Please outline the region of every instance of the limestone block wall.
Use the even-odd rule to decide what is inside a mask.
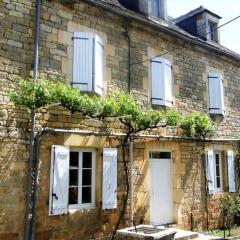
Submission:
[[[47,78],[52,80],[65,79],[70,83],[72,76],[72,36],[74,31],[89,31],[97,33],[105,42],[105,68],[104,87],[105,95],[116,89],[127,90],[128,80],[128,41],[123,35],[124,30],[123,24],[127,26],[131,40],[131,62],[136,64],[131,65],[131,88],[134,95],[145,105],[149,105],[151,96],[151,63],[147,61],[143,63],[138,63],[155,55],[171,50],[166,57],[173,62],[174,94],[174,107],[183,113],[194,111],[208,112],[207,74],[209,70],[220,71],[224,75],[226,115],[222,118],[217,116],[213,119],[218,128],[218,137],[234,137],[239,136],[240,123],[239,118],[239,109],[240,95],[239,90],[240,74],[239,61],[189,43],[138,22],[126,19],[82,2],[71,4],[64,4],[57,0],[50,1],[43,0],[41,18],[40,66],[40,77]],[[29,123],[29,113],[25,108],[12,106],[8,98],[8,92],[17,88],[18,83],[21,78],[31,76],[33,68],[35,0],[1,0],[0,5],[0,194],[0,239],[22,239],[25,207],[26,178],[28,169]],[[47,201],[49,170],[49,153],[51,144],[57,142],[64,142],[63,136],[55,139],[44,140],[42,153],[46,158],[42,159],[40,198],[38,212],[38,233],[39,239],[57,239],[66,238],[67,234],[78,234],[87,232],[87,223],[96,226],[89,233],[89,237],[111,232],[119,212],[102,212],[98,209],[90,213],[76,213],[70,216],[51,219],[47,217]],[[200,163],[200,147],[193,143],[173,143],[174,158],[179,166],[174,174],[174,182],[176,217],[184,227],[189,228],[189,209],[192,208],[191,193],[188,189],[193,173],[197,172],[195,192],[204,188],[198,167]],[[50,110],[42,109],[37,115],[37,128],[46,126],[57,128],[86,129],[101,129],[101,125],[88,120],[86,125],[95,125],[87,128],[80,114],[73,114],[61,108],[51,108]],[[147,194],[148,188],[147,173],[148,169],[146,144],[142,143],[136,146],[135,160],[139,166],[140,174],[136,180],[137,200],[136,218],[140,221],[142,215],[144,222],[148,220]],[[121,205],[125,183],[121,174],[119,180],[119,204]],[[195,211],[203,210],[203,196],[197,196],[197,202],[194,206]],[[202,225],[202,220],[200,216],[195,225]],[[111,131],[123,131],[112,124],[116,128]],[[85,229],[79,229],[86,222]],[[143,198],[145,203],[138,202]],[[101,196],[100,190],[96,195]],[[113,145],[106,141],[106,145]]]

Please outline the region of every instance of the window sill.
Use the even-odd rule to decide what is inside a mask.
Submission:
[[[222,189],[218,189],[220,190],[215,190],[214,194],[220,194],[224,192]]]
[[[86,206],[69,206],[68,212],[70,213],[83,212],[91,211],[96,209],[96,206],[95,205],[89,206],[90,205]]]

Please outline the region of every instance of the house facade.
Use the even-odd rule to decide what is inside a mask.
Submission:
[[[155,133],[163,137],[141,138],[133,144],[133,219],[137,224],[142,223],[157,225],[175,223],[185,229],[197,229],[216,228],[222,224],[218,199],[228,194],[236,194],[238,190],[238,141],[240,129],[239,110],[240,56],[219,44],[220,39],[218,27],[219,16],[202,7],[174,20],[168,18],[165,7],[166,1],[137,1],[136,5],[114,0],[78,1],[43,0],[41,4],[41,14],[39,60],[39,78],[46,78],[52,80],[64,80],[86,92],[104,97],[115,90],[130,91],[144,105],[162,109],[168,107],[173,108],[184,114],[196,111],[209,114],[216,125],[217,132],[215,137],[204,142],[184,138],[172,137],[171,130],[162,130]],[[126,181],[123,154],[127,154],[128,147],[121,147],[121,130],[113,123],[108,131],[116,134],[108,135],[100,134],[102,126],[94,120],[84,120],[81,115],[54,106],[47,109],[40,109],[36,115],[36,128],[45,127],[72,131],[57,131],[42,135],[40,146],[40,161],[36,224],[36,239],[92,239],[111,235],[122,215],[121,226],[129,225],[129,203],[122,213],[126,192]],[[18,88],[19,81],[32,75],[34,59],[35,0],[3,0],[0,4],[0,129],[0,239],[23,239],[26,204],[30,117],[29,112],[23,107],[16,107],[9,101],[8,92]],[[99,134],[80,134],[80,130],[94,131]]]

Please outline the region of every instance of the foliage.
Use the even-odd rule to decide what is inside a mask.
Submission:
[[[220,199],[220,208],[221,206],[223,216],[229,217],[232,216],[236,215],[239,209],[240,205],[240,201],[239,197],[231,196],[232,195],[228,195]]]
[[[231,234],[231,222],[226,218],[231,217],[233,217],[237,215],[239,216],[240,212],[240,197],[235,195],[236,196],[228,195],[220,199],[220,202],[221,212],[223,216],[224,232],[224,237],[225,235],[225,228],[227,227],[229,231],[229,237]]]
[[[93,118],[103,119],[110,118],[117,118],[122,123],[129,128],[129,133],[136,133],[143,130],[169,126],[174,127],[181,127],[187,135],[195,137],[199,136],[203,137],[214,132],[214,128],[209,118],[206,114],[198,113],[194,113],[187,116],[183,117],[176,111],[168,109],[164,111],[159,111],[149,108],[144,109],[132,95],[122,92],[116,92],[103,99],[97,96],[92,96],[82,93],[79,89],[62,82],[53,82],[42,80],[37,82],[21,80],[19,86],[19,91],[10,93],[10,99],[14,104],[25,106],[31,110],[36,110],[42,107],[57,103],[69,110],[73,112],[79,112],[86,116]]]
[[[206,114],[204,113],[195,112],[195,113],[190,114],[184,118],[183,118],[181,123],[181,127],[184,131],[187,136],[194,137],[199,137],[204,138],[209,135],[213,135],[215,131],[215,128],[212,122]]]
[[[45,81],[42,81],[38,83],[30,82],[22,80],[21,80],[19,84],[19,91],[18,93],[14,92],[12,92],[8,95],[10,95],[10,99],[13,103],[17,105],[21,105],[25,106],[31,110],[38,109],[38,108],[46,106],[52,102],[52,87],[50,83]]]

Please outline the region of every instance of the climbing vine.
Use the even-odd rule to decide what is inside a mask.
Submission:
[[[81,113],[85,116],[101,120],[111,118],[115,118],[129,129],[129,135],[145,130],[149,130],[168,126],[173,127],[178,127],[182,130],[184,134],[190,137],[205,137],[214,133],[214,127],[209,117],[203,113],[194,113],[184,116],[183,116],[173,109],[169,109],[160,111],[154,109],[150,107],[142,107],[132,95],[124,92],[115,92],[105,98],[101,98],[95,95],[90,95],[82,92],[78,89],[63,82],[53,82],[45,80],[41,80],[37,82],[24,80],[21,79],[18,90],[10,93],[10,100],[16,105],[21,105],[26,107],[31,110],[37,110],[43,107],[46,107],[52,104],[58,104],[71,111]]]

